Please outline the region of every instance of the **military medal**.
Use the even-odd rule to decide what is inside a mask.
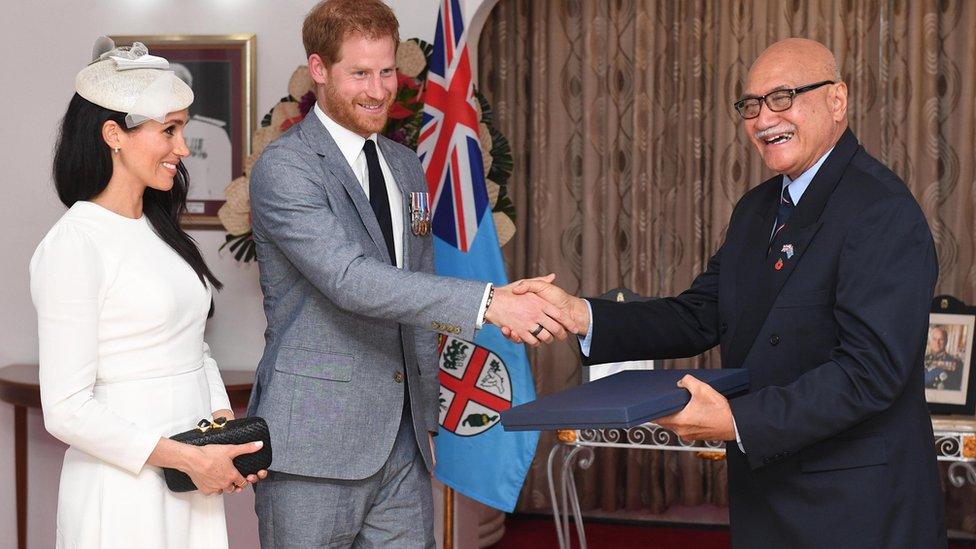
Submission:
[[[429,193],[425,192],[410,192],[410,210],[411,228],[414,235],[419,236],[426,236],[430,234],[431,228],[431,215],[429,199]]]
[[[784,265],[783,259],[779,258],[775,264],[774,269],[778,271],[782,269]]]
[[[794,255],[794,249],[792,244],[785,244],[782,248],[781,252],[785,253],[788,260],[789,259]]]

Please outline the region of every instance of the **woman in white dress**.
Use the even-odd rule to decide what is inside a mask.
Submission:
[[[198,447],[171,441],[167,436],[190,429],[203,417],[234,418],[219,372],[203,338],[213,288],[222,286],[204,262],[193,240],[178,226],[187,193],[187,175],[179,160],[189,154],[182,134],[193,92],[165,68],[167,60],[149,55],[141,44],[115,50],[111,42],[96,50],[96,60],[77,75],[75,92],[63,121],[54,161],[54,179],[60,199],[70,208],[40,243],[30,263],[32,297],[38,314],[40,387],[46,429],[71,447],[65,452],[58,496],[57,546],[67,548],[227,548],[227,538],[221,493],[235,492],[267,475],[265,471],[245,479],[232,465],[232,457],[259,449],[260,443]],[[175,468],[187,472],[200,491],[174,494],[167,489],[160,467]]]

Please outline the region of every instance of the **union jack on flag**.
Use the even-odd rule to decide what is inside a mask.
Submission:
[[[457,0],[445,0],[441,5],[425,92],[425,102],[417,151],[425,173],[432,201],[432,229],[436,236],[463,252],[469,251],[477,233],[480,222],[489,206],[479,139],[477,100],[474,94],[471,66],[461,11]]]

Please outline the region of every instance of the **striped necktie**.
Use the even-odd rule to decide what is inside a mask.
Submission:
[[[795,206],[788,191],[789,185],[788,185],[783,188],[780,199],[779,205],[779,209],[777,214],[775,228],[770,239],[770,245],[775,240],[778,235],[785,227],[795,208]]]

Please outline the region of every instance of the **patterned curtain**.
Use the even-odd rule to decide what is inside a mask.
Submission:
[[[795,35],[825,42],[836,53],[850,91],[850,125],[867,149],[902,177],[923,206],[937,243],[941,272],[938,290],[973,303],[976,281],[976,206],[976,2],[961,0],[772,0],[684,1],[660,0],[502,0],[491,14],[479,43],[480,85],[494,107],[497,124],[511,142],[516,164],[509,188],[516,206],[518,232],[504,250],[513,278],[556,272],[558,284],[579,295],[597,295],[621,285],[646,295],[673,295],[687,287],[722,241],[732,206],[746,190],[770,176],[741,130],[730,102],[739,96],[751,61],[770,43]],[[705,462],[684,453],[607,450],[597,452],[594,466],[577,477],[584,509],[662,513],[671,505],[727,504],[724,462]],[[573,345],[559,344],[530,352],[538,393],[547,394],[579,383],[580,365]],[[519,507],[524,511],[546,511],[549,505],[544,463],[554,437],[544,434]],[[975,491],[949,488],[950,525],[976,532]],[[673,361],[665,367],[718,367],[715,352],[691,360]]]

